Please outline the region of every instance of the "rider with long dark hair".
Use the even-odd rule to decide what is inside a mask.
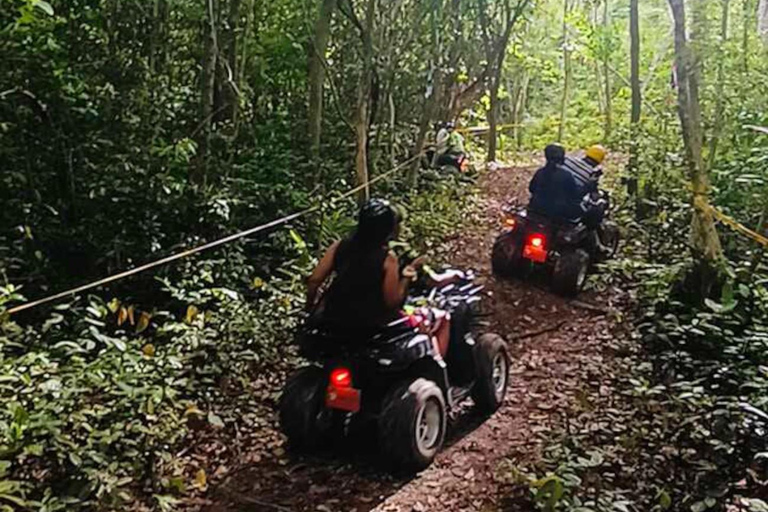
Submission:
[[[400,269],[400,263],[396,254],[389,249],[388,244],[399,234],[400,215],[388,201],[373,198],[360,209],[357,228],[350,236],[331,245],[308,279],[307,305],[320,315],[325,323],[361,335],[372,333],[401,316],[401,309],[407,296],[409,286],[415,279],[422,262],[419,258]],[[437,311],[438,327],[433,330],[439,351],[443,356],[447,352],[449,333],[448,316]],[[322,286],[332,275],[333,279],[327,291],[319,298],[319,292]]]

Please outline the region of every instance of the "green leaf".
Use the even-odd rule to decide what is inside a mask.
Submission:
[[[82,463],[82,458],[81,460],[80,456],[73,452],[69,452],[69,459],[71,463],[75,466],[79,467]]]
[[[209,412],[207,418],[209,423],[215,427],[220,428],[224,428],[224,425],[225,426],[223,421],[219,416],[212,412]]]
[[[47,15],[52,16],[54,15],[54,10],[50,3],[44,0],[35,0],[34,5],[37,8],[41,10],[47,14]]]
[[[0,500],[4,500],[13,503],[19,507],[27,508],[28,503],[20,497],[2,493],[0,493]]]
[[[661,490],[658,494],[657,498],[658,498],[660,506],[662,510],[666,510],[670,508],[672,504],[672,500],[669,494],[666,490]]]

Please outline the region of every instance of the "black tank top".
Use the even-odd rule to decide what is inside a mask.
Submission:
[[[388,254],[388,249],[383,247],[372,250],[358,250],[353,239],[346,239],[339,244],[334,259],[334,267],[335,277],[324,299],[324,320],[334,327],[361,333],[371,333],[396,317],[397,311],[390,310],[385,304],[383,291],[384,263]]]

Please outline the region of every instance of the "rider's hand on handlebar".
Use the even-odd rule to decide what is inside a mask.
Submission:
[[[417,270],[421,269],[424,266],[426,258],[424,256],[420,256],[416,258],[407,266],[410,266]]]

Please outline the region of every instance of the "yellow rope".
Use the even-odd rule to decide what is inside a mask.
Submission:
[[[768,247],[768,238],[745,226],[734,219],[726,215],[710,205],[706,206],[715,218],[735,231],[751,239],[764,246]]]

